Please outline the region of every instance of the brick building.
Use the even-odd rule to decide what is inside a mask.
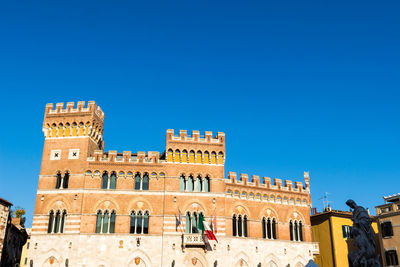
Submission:
[[[318,253],[318,245],[312,242],[309,211],[311,205],[309,175],[304,173],[305,183],[254,176],[243,174],[237,175],[231,171],[225,178],[225,134],[220,132],[215,136],[209,131],[202,136],[199,131],[193,131],[191,135],[181,130],[177,136],[173,130],[167,130],[165,152],[130,152],[104,151],[103,128],[104,112],[91,100],[86,107],[84,102],[68,103],[65,108],[62,103],[46,105],[43,129],[45,137],[42,162],[32,228],[29,261],[35,266],[93,266],[97,267],[126,266],[240,266],[303,266]],[[202,215],[214,229],[219,242],[206,240],[198,230],[199,219]]]

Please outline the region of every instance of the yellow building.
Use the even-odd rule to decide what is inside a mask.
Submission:
[[[25,267],[29,266],[28,257],[28,252],[30,245],[31,228],[26,228],[26,231],[28,235],[27,241],[26,242],[22,249],[21,256],[20,267]]]
[[[353,223],[351,219],[352,217],[352,212],[333,210],[328,210],[311,216],[311,221],[313,237],[313,241],[319,242],[320,254],[316,256],[315,261],[320,267],[348,267],[349,265],[347,256],[349,252],[355,249],[351,234],[351,230]],[[371,215],[372,223],[372,227],[375,233],[375,242],[377,246],[377,254],[379,254],[379,250],[378,227],[375,219]]]

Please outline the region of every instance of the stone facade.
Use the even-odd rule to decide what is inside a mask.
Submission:
[[[181,130],[177,136],[173,130],[167,130],[165,152],[130,152],[104,151],[103,131],[104,113],[92,100],[86,107],[84,102],[68,103],[65,109],[63,103],[46,105],[43,127],[45,138],[31,237],[31,246],[28,259],[35,266],[148,266],[288,266],[303,266],[318,253],[318,245],[312,242],[309,211],[311,206],[309,178],[308,173],[304,174],[305,183],[280,180],[242,174],[238,176],[231,171],[225,179],[225,133],[218,133],[215,137],[210,131],[201,136],[197,130],[190,135]],[[218,242],[208,240],[196,232],[200,213],[213,226]],[[197,238],[199,242],[191,242]]]
[[[0,262],[1,260],[4,243],[7,227],[9,220],[11,220],[10,215],[10,209],[12,205],[11,203],[4,199],[0,198]]]

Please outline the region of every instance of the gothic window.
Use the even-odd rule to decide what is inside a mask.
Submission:
[[[69,180],[69,174],[70,173],[66,172],[63,179],[63,187],[64,189],[68,188]]]
[[[168,162],[172,162],[173,160],[173,150],[171,149],[169,149],[167,153],[167,160]]]
[[[187,157],[188,153],[187,155],[187,150],[183,150],[182,153],[182,163],[187,163],[188,159]]]
[[[133,234],[148,234],[149,232],[149,212],[147,211],[143,211],[145,212],[138,210],[140,211],[132,211],[130,215],[130,233]]]
[[[272,239],[276,239],[276,222],[275,218],[272,219],[268,217],[268,218],[263,217],[262,222],[263,238]]]
[[[110,184],[109,188],[112,189],[116,189],[116,187],[117,177],[115,172],[112,172],[110,178]]]
[[[102,178],[102,184],[101,189],[107,189],[108,187],[108,173],[106,172],[104,172]]]
[[[178,150],[175,150],[174,162],[175,162],[179,163],[180,161],[180,150],[176,149]]]
[[[232,228],[233,236],[237,236],[237,222],[236,215],[233,215],[232,220]]]
[[[141,178],[140,173],[136,173],[135,177],[134,180],[135,178],[134,185],[134,189],[136,190],[140,190],[141,180]]]
[[[244,215],[243,220],[243,236],[246,237],[248,236],[247,225],[247,217],[248,216]]]
[[[393,250],[389,250],[385,251],[385,255],[386,261],[387,266],[398,266],[398,258],[396,250],[392,249]]]
[[[210,163],[210,159],[209,155],[210,155],[208,151],[205,151],[204,156],[204,164],[209,164]]]
[[[191,233],[198,233],[198,221],[197,214],[195,211],[192,216],[192,226]]]
[[[298,241],[299,240],[298,231],[298,224],[296,220],[294,223],[294,237],[295,241]]]
[[[299,241],[303,241],[303,228],[302,230],[303,226],[301,220],[299,223]]]
[[[101,231],[102,215],[101,211],[98,211],[97,213],[96,224],[96,228],[95,232],[98,233],[102,232]]]
[[[136,217],[136,215],[135,211],[132,211],[130,215],[130,233],[135,233]]]
[[[238,236],[241,237],[243,233],[242,222],[242,217],[240,214],[238,217]]]
[[[197,176],[195,188],[196,193],[197,192],[201,192],[202,190],[202,185],[201,176]]]
[[[201,164],[202,162],[202,152],[201,151],[197,151],[196,156],[196,163],[197,163]]]
[[[289,224],[290,236],[290,240],[295,241],[303,241],[303,232],[302,234],[303,229],[303,225],[301,221],[294,220],[294,221],[291,220]]]
[[[189,212],[187,212],[186,215],[186,225],[185,223],[186,227],[186,233],[191,233],[191,216]]]
[[[58,172],[57,175],[56,180],[56,184],[55,188],[58,189],[60,188],[61,184],[62,177],[60,172]]]
[[[204,217],[203,211],[198,214],[197,212],[193,212],[192,214],[189,212],[187,212],[186,215],[186,233],[199,233],[199,228],[198,230],[200,214]]]
[[[211,154],[211,164],[216,164],[217,163],[216,158],[216,154],[217,153],[213,152]]]
[[[192,149],[189,153],[189,163],[195,163],[195,153]]]
[[[290,236],[290,240],[293,241],[294,240],[293,237],[293,223],[294,222],[290,221],[289,226]]]
[[[188,181],[188,191],[192,192],[194,188],[194,180],[192,175],[190,175]]]
[[[180,177],[180,191],[186,191],[186,184],[185,177],[186,176],[182,175]]]
[[[111,212],[110,221],[110,226],[109,231],[110,233],[114,233],[115,231],[115,222],[116,216],[115,211],[113,211]]]
[[[223,164],[223,159],[224,161],[223,157],[223,154],[224,153],[220,152],[218,154],[218,164]]]
[[[67,213],[64,209],[64,211],[57,210],[55,213],[52,209],[49,214],[48,231],[48,233],[63,233],[64,231]]]
[[[206,192],[210,192],[210,179],[207,175],[204,180],[204,191]]]
[[[143,179],[142,190],[148,190],[149,188],[149,175],[150,174],[146,173],[143,175]]]
[[[103,217],[102,232],[103,233],[108,233],[109,225],[109,212],[107,211],[105,211]]]

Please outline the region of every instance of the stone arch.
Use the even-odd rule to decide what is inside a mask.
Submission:
[[[151,267],[152,265],[150,258],[144,251],[140,250],[135,250],[135,251],[131,253],[125,265],[125,266],[132,267]],[[138,264],[137,262],[138,260]]]
[[[41,266],[44,267],[61,267],[64,260],[57,251],[53,248],[44,253],[44,257],[45,259]]]
[[[301,256],[302,255],[298,255],[294,258],[293,262],[293,266],[296,267],[304,267],[307,262],[308,261]]]
[[[119,206],[114,199],[110,199],[110,197],[106,198],[108,199],[102,199],[96,202],[95,205],[92,206],[95,207],[93,210],[96,214],[98,210],[103,210],[101,211],[108,210],[114,210],[118,213],[120,212],[120,208]]]
[[[232,266],[237,267],[249,267],[249,257],[245,252],[241,251],[235,256],[233,261],[234,265]]]
[[[233,217],[233,214],[247,214],[248,218],[249,217],[251,216],[250,212],[248,208],[243,202],[240,202],[235,205],[233,206],[232,207],[230,211],[230,213]],[[242,211],[239,210],[242,209]]]
[[[194,200],[191,199],[184,203],[183,207],[182,212],[193,211],[194,207],[191,205],[196,204],[199,206],[195,209],[198,210],[200,213],[200,211],[204,211],[204,216],[210,215],[211,213],[207,207],[203,202],[198,199]]]
[[[148,210],[150,213],[150,215],[153,214],[154,209],[153,208],[152,204],[146,199],[142,197],[137,197],[139,198],[135,198],[129,202],[129,206],[128,204],[127,207],[125,211],[125,214],[130,214],[132,210],[141,210],[143,211]]]
[[[272,253],[268,254],[264,259],[264,261],[267,267],[276,267],[280,266],[280,261],[278,257]]]
[[[202,254],[197,251],[192,251],[188,253],[184,260],[184,265],[182,266],[191,267],[205,267],[210,266],[207,260]],[[195,263],[195,264],[192,263],[196,262]]]
[[[54,210],[65,210],[71,212],[71,207],[68,201],[65,197],[61,195],[62,196],[58,195],[56,200],[53,201],[48,204],[45,209],[46,212],[50,211],[51,209]]]
[[[302,221],[304,226],[306,221],[304,216],[303,216],[302,212],[297,210],[298,209],[294,209],[290,211],[287,216],[286,221],[289,222],[291,220],[296,221],[294,220],[298,221]]]
[[[278,213],[274,208],[270,207],[264,207],[260,212],[258,217],[261,218],[264,216],[265,217],[275,218],[277,221],[277,222],[281,221],[279,219]],[[268,216],[268,210],[272,211],[271,212]]]

